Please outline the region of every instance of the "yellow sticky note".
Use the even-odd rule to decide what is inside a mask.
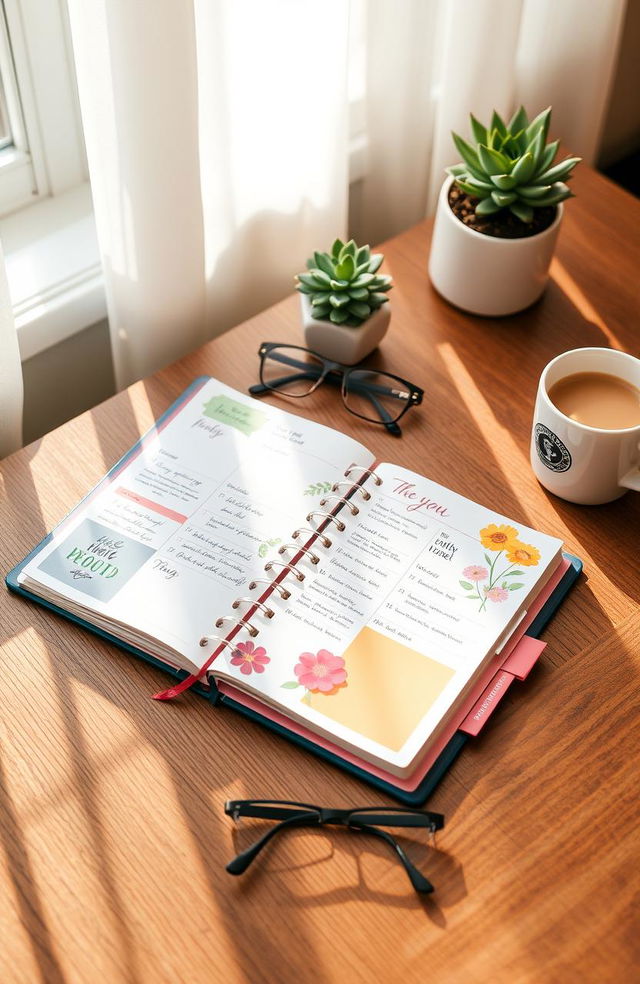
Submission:
[[[358,634],[343,654],[348,675],[346,684],[327,694],[312,693],[306,698],[309,705],[327,717],[394,751],[400,750],[454,674],[454,670],[366,626]]]

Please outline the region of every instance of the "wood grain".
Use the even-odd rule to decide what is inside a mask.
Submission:
[[[551,282],[541,302],[518,318],[495,320],[467,316],[440,301],[425,275],[431,224],[424,223],[384,245],[395,284],[391,332],[371,361],[425,386],[426,402],[408,421],[401,441],[346,414],[332,389],[296,406],[296,412],[351,433],[382,458],[407,466],[517,519],[561,537],[585,562],[586,575],[549,626],[545,657],[527,684],[515,686],[485,734],[466,749],[429,802],[448,817],[436,851],[415,840],[408,847],[438,887],[432,899],[418,901],[385,846],[353,834],[300,832],[282,840],[250,874],[235,881],[223,867],[247,833],[234,835],[221,807],[227,797],[270,795],[337,805],[380,801],[368,788],[226,710],[215,712],[194,696],[164,707],[148,700],[165,676],[37,607],[3,592],[0,598],[1,685],[0,806],[0,980],[7,982],[161,981],[296,982],[394,981],[617,982],[634,980],[638,964],[638,842],[640,622],[639,591],[640,496],[631,494],[609,506],[587,508],[564,503],[541,490],[528,466],[528,440],[537,379],[545,363],[565,348],[606,344],[638,354],[640,204],[583,165],[573,181],[577,197],[566,210]],[[11,568],[90,488],[196,375],[210,373],[243,390],[256,379],[258,344],[263,340],[301,340],[294,296],[2,462],[2,567]]]

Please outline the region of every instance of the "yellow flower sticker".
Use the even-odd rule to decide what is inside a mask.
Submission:
[[[506,554],[507,559],[513,564],[525,566],[536,566],[540,560],[540,551],[536,548],[516,540],[509,545]]]
[[[526,582],[517,579],[527,576],[521,567],[537,566],[542,556],[537,548],[519,540],[519,531],[509,525],[492,523],[480,530],[479,534],[482,546],[494,554],[485,553],[484,560],[487,566],[479,564],[469,564],[463,570],[459,585],[466,592],[465,597],[478,603],[478,612],[487,611],[487,603],[490,602],[489,609],[493,605],[507,602],[512,593],[525,588]]]
[[[479,532],[482,544],[485,548],[494,551],[500,551],[511,548],[512,544],[518,542],[518,531],[512,527],[504,524],[498,526],[495,524],[490,524]]]

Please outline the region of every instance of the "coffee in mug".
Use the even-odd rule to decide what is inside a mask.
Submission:
[[[541,374],[535,408],[531,444],[531,464],[536,476],[543,486],[555,494],[570,501],[583,504],[600,504],[619,498],[629,489],[640,490],[640,360],[624,352],[603,348],[584,348],[563,353],[549,363]]]
[[[607,373],[595,372],[579,372],[564,377],[551,386],[548,391],[549,398],[556,408],[566,416],[588,426],[608,430],[623,429],[640,425],[640,389],[625,380]]]

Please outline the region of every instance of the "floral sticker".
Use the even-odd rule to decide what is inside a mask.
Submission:
[[[502,603],[509,598],[510,592],[518,590],[525,586],[524,582],[515,582],[509,579],[514,577],[523,576],[525,572],[520,567],[536,566],[540,560],[540,552],[536,547],[520,542],[518,530],[508,525],[490,524],[479,532],[481,544],[492,554],[487,552],[484,556],[487,566],[479,565],[470,565],[464,568],[459,583],[464,590],[472,593],[465,595],[469,599],[480,602],[478,611],[485,611],[487,602]],[[499,571],[505,560],[509,563]]]
[[[230,661],[232,665],[240,667],[240,672],[245,675],[249,675],[253,672],[259,673],[263,673],[267,664],[270,662],[270,657],[267,656],[265,648],[260,646],[256,647],[253,642],[249,641],[242,643],[238,643],[232,653]]]
[[[347,680],[347,673],[344,659],[331,653],[327,650],[321,649],[317,653],[305,652],[300,654],[298,663],[294,666],[294,673],[297,679],[285,682],[280,687],[288,689],[304,688],[306,692],[303,700],[308,703],[311,693],[321,693],[328,695],[335,693],[337,689],[345,685]]]

